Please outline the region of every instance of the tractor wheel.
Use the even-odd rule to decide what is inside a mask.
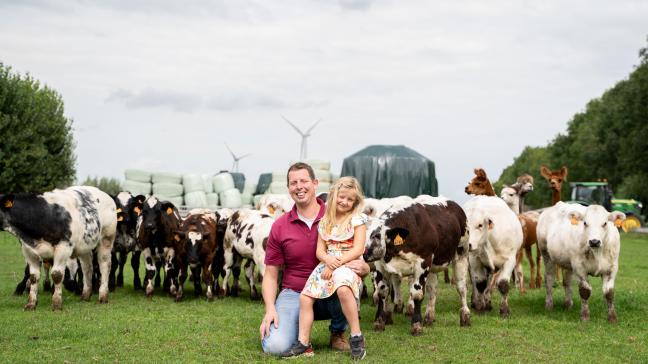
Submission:
[[[632,215],[630,215],[626,217],[626,218],[622,223],[622,228],[624,232],[629,232],[636,229],[642,227],[642,223],[638,216]]]

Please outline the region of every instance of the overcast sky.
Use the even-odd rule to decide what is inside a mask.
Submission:
[[[260,173],[286,169],[290,161],[299,158],[300,136],[280,118],[282,114],[305,130],[321,118],[308,142],[309,158],[330,160],[334,171],[339,174],[344,158],[371,144],[404,144],[436,162],[440,193],[458,201],[466,200],[463,191],[475,167],[484,167],[494,181],[526,145],[542,146],[564,130],[572,116],[632,71],[648,35],[648,1],[487,1],[321,0],[135,1],[119,0],[89,1],[0,0],[0,61],[23,74],[27,72],[63,95],[66,115],[73,119],[79,181],[90,175],[122,178],[126,168],[185,173],[210,173],[233,166],[225,142],[238,154],[253,154],[240,162],[240,171],[255,180]]]

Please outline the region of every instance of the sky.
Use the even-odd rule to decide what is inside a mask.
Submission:
[[[252,154],[239,162],[239,170],[254,181],[260,173],[284,170],[299,157],[301,137],[284,121],[283,116],[305,130],[321,119],[308,140],[308,158],[330,161],[332,170],[339,175],[344,158],[372,144],[406,145],[435,162],[440,194],[462,203],[468,197],[462,192],[477,166],[484,168],[494,182],[525,146],[543,146],[565,130],[570,119],[617,82],[628,77],[638,62],[638,50],[648,44],[648,1],[551,1],[283,0],[97,1],[0,0],[0,61],[20,74],[28,73],[62,95],[66,115],[73,120],[78,182],[89,176],[124,178],[125,169],[207,174],[233,167],[225,142],[237,155]]]

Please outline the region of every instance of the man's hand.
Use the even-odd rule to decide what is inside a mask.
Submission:
[[[279,324],[279,319],[277,314],[275,310],[272,310],[265,313],[260,326],[260,336],[262,341],[265,337],[269,335],[271,325],[274,321],[274,328],[277,329]]]
[[[332,256],[328,256],[327,254],[327,257],[325,259],[326,266],[332,271],[336,269],[341,266],[341,263],[339,258]]]
[[[346,263],[345,266],[349,268],[357,274],[362,277],[366,276],[370,271],[370,267],[367,263],[360,259],[357,259]]]
[[[331,278],[332,274],[332,270],[327,267],[326,266],[321,274],[321,278],[325,280],[329,280]]]

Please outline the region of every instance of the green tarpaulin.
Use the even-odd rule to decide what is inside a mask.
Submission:
[[[422,194],[438,196],[438,185],[435,173],[435,166],[433,162],[417,152],[405,146],[399,145],[394,146],[386,145],[374,145],[367,147],[344,159],[342,168],[341,176],[353,176],[357,178],[362,186],[366,197],[376,198],[393,197],[404,195],[415,197]]]

